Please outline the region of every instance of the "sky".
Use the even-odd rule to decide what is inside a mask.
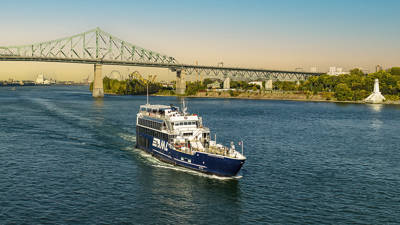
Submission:
[[[29,44],[51,40],[76,34],[98,27],[105,31],[133,44],[174,57],[181,63],[212,65],[222,62],[227,66],[288,70],[299,68],[309,71],[311,67],[316,67],[321,72],[326,72],[330,66],[342,67],[346,70],[357,67],[373,71],[376,65],[381,65],[385,68],[400,66],[400,12],[400,1],[394,0],[327,0],[218,0],[187,1],[179,0],[158,1],[152,0],[142,1],[113,1],[91,0],[47,1],[2,0],[0,4],[0,46]],[[93,74],[93,66],[89,65],[27,62],[0,62],[0,81],[10,78],[21,79],[34,79],[40,72],[59,80],[81,80]],[[158,74],[160,78],[173,79],[173,73],[163,69],[130,68],[111,66],[104,66],[104,75],[118,69],[122,74],[137,70],[145,74],[149,73]]]

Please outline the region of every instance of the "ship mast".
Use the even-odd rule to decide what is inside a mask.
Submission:
[[[182,111],[185,116],[187,113],[187,108],[185,104],[185,98],[183,98],[182,105]]]
[[[149,87],[148,82],[146,82],[147,86],[147,90],[146,101],[146,105],[149,105],[149,98],[148,85]]]

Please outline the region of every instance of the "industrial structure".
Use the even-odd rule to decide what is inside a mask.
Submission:
[[[0,61],[26,61],[49,62],[76,63],[94,64],[94,80],[93,97],[102,97],[104,96],[102,77],[102,65],[138,66],[143,67],[149,67],[166,68],[176,72],[176,93],[183,94],[186,88],[186,75],[195,75],[204,74],[207,76],[213,76],[226,78],[229,77],[236,80],[265,80],[270,83],[274,80],[303,80],[310,76],[319,75],[322,73],[297,71],[287,71],[247,68],[227,67],[222,62],[215,66],[181,64],[173,57],[162,54],[131,44],[103,31],[99,28],[97,28],[86,32],[68,37],[40,43],[28,45],[0,47]]]

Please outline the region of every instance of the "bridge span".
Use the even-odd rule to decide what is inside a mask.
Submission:
[[[86,32],[68,37],[50,41],[27,45],[0,47],[0,61],[24,61],[47,62],[70,63],[94,64],[94,82],[93,97],[104,97],[102,78],[102,65],[138,66],[143,67],[149,67],[166,68],[176,72],[176,78],[177,94],[184,94],[186,86],[185,76],[195,74],[205,74],[206,76],[227,77],[237,80],[303,80],[310,76],[321,75],[320,73],[259,69],[251,68],[227,67],[184,64],[178,63],[175,58],[146,49],[126,42],[98,28]],[[273,82],[267,82],[269,85]]]

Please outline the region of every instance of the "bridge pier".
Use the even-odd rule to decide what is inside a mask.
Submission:
[[[268,90],[272,90],[273,88],[273,83],[272,79],[268,79],[270,80],[266,80],[265,85],[265,89]]]
[[[183,69],[179,69],[181,70],[176,70],[176,94],[182,95],[185,94],[186,87],[185,74]]]
[[[100,64],[95,64],[94,67],[94,79],[92,96],[96,98],[100,98],[104,97],[103,81],[102,74],[102,65]]]
[[[230,89],[230,78],[228,77],[226,77],[223,83],[223,89]]]

